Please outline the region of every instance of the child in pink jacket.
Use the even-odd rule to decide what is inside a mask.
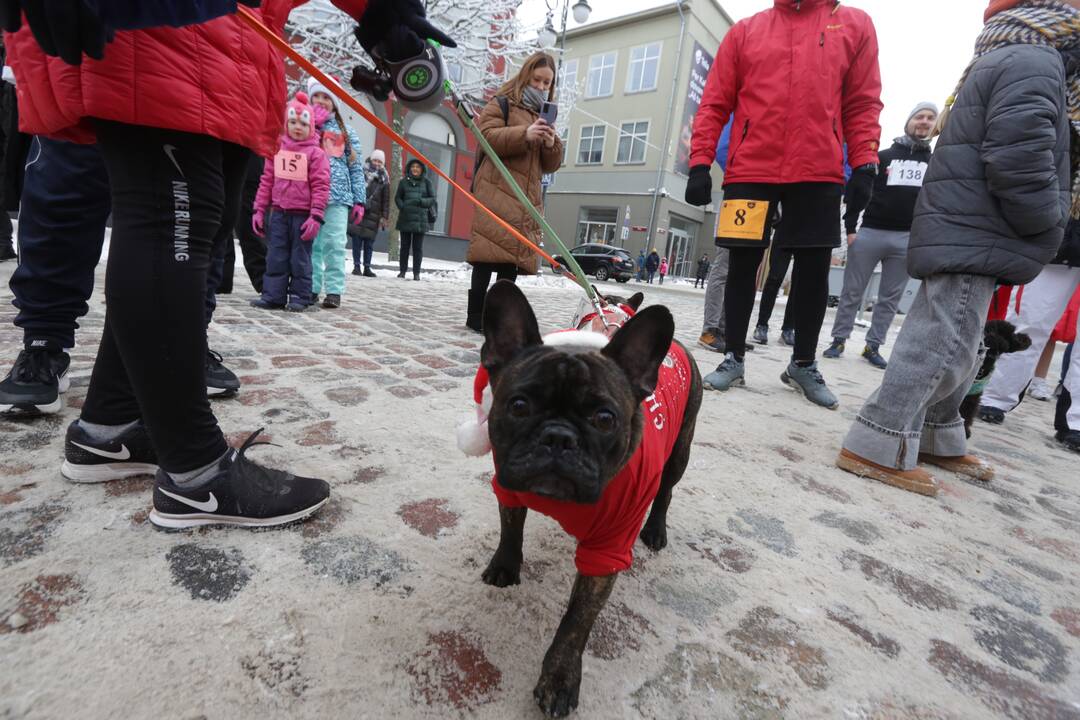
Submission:
[[[659,267],[659,284],[663,284],[665,275],[668,273],[668,259],[665,257],[661,259]]]
[[[312,108],[305,93],[299,92],[286,106],[286,131],[281,139],[279,152],[266,162],[255,201],[252,222],[254,232],[261,238],[264,234],[266,211],[271,208],[267,246],[266,270],[261,297],[250,302],[254,307],[302,312],[312,304],[312,242],[318,234],[323,221],[330,190],[330,165],[316,134]]]

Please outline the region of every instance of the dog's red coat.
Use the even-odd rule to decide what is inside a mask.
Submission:
[[[659,489],[663,470],[681,428],[690,389],[690,360],[682,346],[673,343],[660,367],[656,392],[642,403],[644,426],[641,443],[628,462],[609,483],[596,504],[588,505],[551,499],[526,492],[515,492],[504,489],[493,477],[492,486],[500,504],[509,507],[525,507],[553,518],[571,535],[578,540],[575,562],[580,574],[590,576],[608,575],[630,568],[633,556],[632,549],[647,512]]]

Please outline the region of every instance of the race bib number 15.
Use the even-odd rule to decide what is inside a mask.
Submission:
[[[758,200],[726,200],[722,203],[717,230],[717,237],[722,238],[762,241],[764,237],[765,224],[768,214],[769,202]]]
[[[308,159],[306,153],[281,150],[274,157],[274,173],[277,178],[292,180],[306,181],[308,176]]]

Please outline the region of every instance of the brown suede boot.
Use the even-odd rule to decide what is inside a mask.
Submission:
[[[920,468],[905,471],[880,465],[864,458],[846,449],[842,449],[836,461],[838,467],[861,477],[868,477],[893,486],[930,497],[936,497],[938,489],[936,482],[930,474]]]
[[[977,457],[969,454],[961,456],[940,456],[920,453],[918,457],[919,462],[936,466],[955,473],[977,480],[987,482],[993,479],[994,469]]]

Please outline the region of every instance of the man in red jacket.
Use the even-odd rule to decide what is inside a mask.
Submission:
[[[844,180],[843,147],[846,142],[853,173],[849,183],[849,201],[869,194],[877,171],[881,103],[876,32],[867,13],[840,5],[839,0],[774,0],[774,7],[736,23],[725,36],[709,74],[700,107],[694,121],[686,202],[702,206],[712,201],[710,169],[720,133],[732,114],[734,118],[715,244],[730,249],[730,266],[724,302],[727,358],[703,380],[706,388],[721,390],[744,383],[745,340],[754,303],[756,273],[773,234],[773,244],[793,251],[794,353],[780,380],[804,393],[814,403],[834,410],[839,404],[816,368],[816,347],[826,308],[831,251],[841,242],[840,206]]]

